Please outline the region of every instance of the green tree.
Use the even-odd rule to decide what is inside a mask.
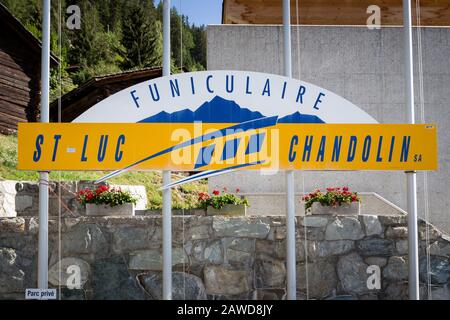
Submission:
[[[207,65],[206,56],[207,42],[206,35],[206,31],[204,26],[198,26],[193,25],[191,29],[193,40],[194,45],[191,50],[191,54],[193,59],[196,63],[197,67],[202,67],[202,70],[206,69],[206,63]]]
[[[124,69],[140,68],[153,66],[161,61],[162,52],[162,28],[160,23],[156,19],[155,9],[152,1],[145,1],[139,0],[137,1],[131,1],[127,4],[122,21],[122,43],[126,52],[125,59],[123,65]]]
[[[60,66],[51,71],[51,97],[56,98],[61,89],[62,95],[93,76],[146,67],[162,65],[162,1],[155,7],[154,0],[61,0],[52,2],[51,15],[51,50],[60,59]],[[206,39],[204,26],[191,26],[187,17],[181,16],[174,7],[171,11],[171,72],[178,72],[181,65],[190,71],[203,70],[206,66]],[[42,0],[0,0],[26,28],[41,40]],[[69,30],[66,26],[66,7],[75,4],[81,8],[81,30]]]
[[[99,12],[95,4],[91,3],[90,1],[84,0],[81,4],[82,19],[81,30],[68,30],[69,44],[70,48],[68,58],[70,64],[77,67],[77,71],[72,76],[75,83],[80,84],[84,82],[93,76],[116,72],[120,72],[120,65],[123,61],[124,49],[120,41],[120,35],[116,33],[105,31],[100,19]]]

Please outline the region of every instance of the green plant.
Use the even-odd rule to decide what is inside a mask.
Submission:
[[[354,202],[361,202],[360,198],[356,192],[350,192],[348,187],[327,188],[326,193],[322,193],[319,189],[303,197],[303,201],[305,202],[305,209],[310,209],[314,202],[318,202],[325,206],[331,206],[335,207],[339,206],[343,204],[348,204]]]
[[[82,205],[86,205],[87,203],[100,204],[110,205],[112,207],[126,203],[131,203],[136,204],[137,198],[132,196],[130,192],[119,189],[111,188],[109,186],[101,185],[96,190],[92,190],[88,188],[80,190],[77,194],[77,199]]]
[[[244,197],[239,197],[234,194],[227,193],[227,189],[226,188],[221,192],[218,190],[213,190],[212,195],[211,195],[206,192],[201,192],[198,199],[199,203],[199,207],[206,210],[210,206],[216,209],[222,209],[225,205],[229,204],[234,205],[242,205],[249,206],[248,200]],[[236,189],[236,193],[239,193],[239,189]]]

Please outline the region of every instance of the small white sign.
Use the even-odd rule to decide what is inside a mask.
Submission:
[[[25,294],[25,299],[36,300],[55,300],[57,297],[57,293],[56,289],[26,289]]]

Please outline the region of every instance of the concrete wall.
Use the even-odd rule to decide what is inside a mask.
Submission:
[[[364,27],[303,26],[293,28],[292,35],[293,61],[293,76],[330,90],[354,103],[374,117],[381,123],[402,123],[406,121],[406,111],[404,93],[403,33],[401,28],[383,28],[379,30],[369,30]],[[450,218],[448,211],[450,204],[450,151],[449,147],[450,136],[447,132],[450,128],[450,28],[427,28],[422,30],[423,78],[425,121],[438,124],[439,171],[428,173],[429,207],[432,222],[450,232]],[[279,74],[283,74],[283,53],[282,28],[278,26],[254,26],[220,25],[207,27],[208,70],[226,69],[255,71]],[[348,185],[357,192],[375,192],[406,210],[406,175],[401,172],[305,172],[296,174],[296,191],[300,192],[329,186]],[[285,180],[283,172],[273,176],[260,176],[258,172],[244,172],[210,178],[210,189],[226,186],[232,190],[237,186],[244,192],[252,193],[259,192],[283,192],[285,188]],[[421,121],[417,51],[417,36],[414,32],[415,60],[416,121]],[[424,216],[424,178],[421,172],[418,176],[419,198],[419,215]]]
[[[284,299],[286,280],[285,254],[286,246],[285,217],[262,217],[187,216],[173,218],[173,299]],[[299,299],[332,299],[343,295],[347,299],[408,299],[407,234],[406,216],[378,216],[374,215],[344,216],[318,215],[297,218],[297,286]],[[162,267],[161,244],[161,216],[142,217],[92,217],[62,218],[60,226],[57,219],[49,219],[49,287],[56,288],[61,285],[61,299],[134,299],[138,300],[161,299],[161,273]],[[36,217],[18,217],[14,218],[0,218],[0,299],[24,299],[24,289],[36,287],[38,221]],[[432,300],[450,300],[448,284],[450,277],[450,238],[431,226],[430,231],[430,264]],[[419,226],[421,299],[426,299],[426,286],[425,223],[421,222]],[[380,288],[368,288],[368,265],[380,267]],[[79,286],[75,288],[74,275],[69,266],[79,266]],[[307,237],[307,251],[304,246]],[[307,288],[306,275],[309,280]]]

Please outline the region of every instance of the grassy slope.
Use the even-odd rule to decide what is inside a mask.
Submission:
[[[0,180],[38,181],[38,172],[22,171],[16,169],[17,163],[17,137],[13,136],[5,136],[0,134]],[[160,172],[128,172],[108,181],[111,184],[136,185],[145,185],[147,192],[149,209],[160,209],[162,205],[162,197],[161,193],[158,189],[162,181]],[[200,181],[184,185],[175,189],[172,194],[173,208],[195,208],[197,205],[198,193],[207,191],[207,181]],[[101,172],[75,171],[71,172],[67,171],[50,172],[50,180],[57,181],[95,180],[100,177],[104,176],[105,172]],[[173,178],[179,178],[180,174],[174,174]]]

